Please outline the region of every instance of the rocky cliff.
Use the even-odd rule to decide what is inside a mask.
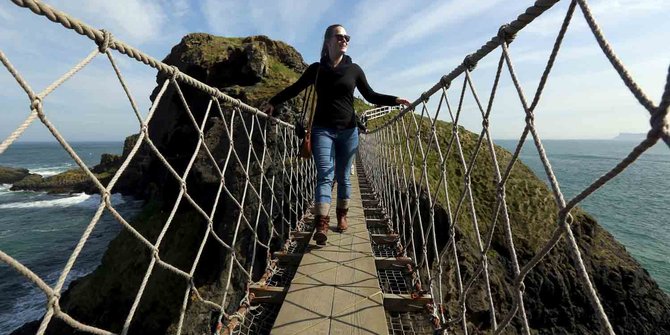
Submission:
[[[574,218],[572,229],[588,272],[616,334],[670,334],[670,298],[619,242],[584,211],[578,208],[572,211]],[[604,332],[586,295],[586,287],[578,276],[566,241],[562,238],[556,247],[525,278],[524,304],[532,334],[594,334]],[[506,198],[516,252],[521,266],[528,263],[545,244],[557,225],[557,206],[547,185],[526,166],[517,161],[506,184]],[[511,308],[514,294],[512,290],[513,273],[510,249],[504,234],[502,218],[498,218],[494,231],[490,249],[487,253],[491,287],[498,323]],[[471,179],[478,224],[484,241],[491,229],[495,214],[496,186],[491,155],[486,145],[477,153]],[[467,199],[458,216],[454,230],[459,257],[459,266],[464,284],[476,274],[477,267],[481,264],[473,223]],[[489,306],[483,276],[479,275],[478,279],[470,290],[466,303],[469,334],[489,333],[491,327]],[[446,270],[441,281],[448,316],[457,320],[460,314],[454,256],[447,258]],[[463,176],[465,172],[460,164],[457,150],[452,150],[446,170],[452,211],[454,211],[464,189]],[[435,222],[439,251],[447,245],[450,234],[448,217],[444,206],[437,206]],[[461,139],[466,160],[475,152],[478,135],[460,127]],[[445,122],[437,122],[437,131],[443,135],[440,140],[442,148],[448,148],[452,125]],[[512,155],[499,146],[495,150],[502,171],[506,167]],[[521,321],[518,315],[504,333],[509,334],[521,334]],[[434,167],[428,174],[433,186],[441,176],[441,171]],[[424,195],[419,202],[424,215],[429,212],[429,204]],[[438,166],[436,154],[430,154],[428,160]],[[444,194],[437,193],[442,204],[447,203]],[[428,127],[429,120],[423,119],[423,127]],[[435,257],[429,249],[430,260],[435,262]],[[424,216],[423,221],[427,230],[428,217]],[[454,332],[458,334],[459,324],[454,324]]]
[[[0,184],[11,184],[19,181],[31,175],[27,169],[10,167],[0,166]]]
[[[307,66],[298,52],[286,44],[260,36],[244,38],[225,38],[202,34],[192,34],[185,37],[164,60],[189,75],[249,104],[256,106],[293,81]],[[573,228],[588,268],[616,331],[622,334],[670,334],[670,300],[620,244],[585,213],[576,210]],[[110,245],[98,270],[73,283],[61,299],[62,308],[77,320],[119,332],[152,258],[151,252],[125,229]],[[533,334],[590,334],[599,332],[599,327],[563,241],[525,278],[525,304]],[[556,225],[555,205],[545,184],[518,162],[506,188],[517,252],[522,265],[534,255]],[[119,189],[148,200],[143,213],[132,221],[132,225],[150,241],[156,241],[181,189],[179,183],[148,146],[144,145],[119,183]],[[187,284],[184,279],[157,266],[152,273],[130,329],[131,334],[173,334]],[[156,148],[180,175],[185,171],[199,137],[175,90],[172,86],[160,102],[149,127],[150,137]],[[208,222],[184,199],[161,243],[160,259],[189,272]],[[203,140],[211,150],[216,164],[222,167],[231,144],[244,162],[249,145],[260,151],[262,143],[256,135],[251,142],[241,137],[230,143],[224,130],[235,109],[223,105],[223,114],[212,113],[203,121],[209,97],[185,85],[180,85],[196,121],[205,123]],[[217,242],[209,240],[195,271],[194,284],[202,296],[213,301],[221,301],[228,258],[227,253]],[[510,254],[499,224],[494,233],[489,257],[492,288],[499,318],[509,309],[512,299]],[[220,181],[212,162],[204,152],[200,152],[187,178],[188,191],[196,203],[207,212],[212,209]],[[476,207],[482,231],[491,230],[495,189],[489,154],[481,152],[472,177]],[[461,270],[465,280],[473,276],[479,258],[470,219],[463,213],[455,230]],[[480,279],[471,290],[466,305],[470,334],[486,333],[490,326],[488,306]],[[210,323],[217,315],[207,307],[189,300],[183,334],[208,334]],[[238,208],[230,198],[222,197],[213,220],[214,229],[227,243],[231,241]],[[246,177],[241,166],[234,164],[225,172],[225,185],[236,199],[240,199]],[[452,266],[442,279],[447,314],[457,317],[455,274]],[[438,242],[441,249],[447,245],[449,223],[444,206],[438,206],[436,216]],[[280,161],[266,161],[263,165],[251,164],[250,178],[257,178],[261,171],[270,176],[275,175]],[[450,190],[462,191],[463,170],[451,163],[448,173]],[[244,263],[247,259],[251,236],[245,228],[234,246]],[[233,287],[226,301],[240,301],[243,288],[242,274],[234,272]],[[475,135],[461,129],[465,155],[474,151]],[[293,123],[299,100],[288,105],[280,117]],[[48,334],[67,334],[73,331],[60,322],[53,321]],[[269,151],[277,147],[278,135],[270,131],[267,139]],[[262,199],[250,197],[245,205],[250,214]],[[250,124],[250,116],[236,114],[236,131],[241,134],[241,117]],[[446,142],[450,124],[440,123],[438,130]],[[520,323],[517,317],[505,333],[519,333]],[[511,155],[498,147],[499,160],[505,163]],[[24,327],[15,334],[34,333],[34,323]],[[166,77],[159,74],[152,100]],[[438,171],[431,171],[431,178],[438,178]],[[267,226],[270,217],[260,221]],[[420,204],[427,208],[426,198]],[[285,184],[293,181],[277,179]]]
[[[196,153],[192,169],[185,178],[190,197],[207,213],[215,211],[212,228],[226,243],[231,244],[239,212],[236,202],[242,202],[247,176],[244,166],[237,161],[247,162],[250,146],[260,155],[264,149],[259,129],[265,129],[265,121],[253,118],[223,103],[222,110],[213,107],[205,121],[208,96],[184,83],[179,86],[197,123],[204,124],[202,138],[213,156],[213,161],[205,150],[196,151],[196,145],[200,137],[174,86],[170,86],[160,101],[147,129],[156,152],[145,141],[113,190],[146,199],[147,205],[140,216],[132,220],[131,225],[149,241],[156,241],[172,210],[181,188],[180,183],[158,157],[157,152],[169,163],[177,174],[183,175],[192,157]],[[295,81],[306,66],[300,54],[287,44],[260,36],[244,38],[225,38],[202,34],[190,34],[174,47],[164,62],[178,67],[181,71],[250,105],[258,106],[271,95]],[[91,274],[74,282],[60,300],[62,308],[78,320],[117,332],[121,329],[152,259],[152,252],[125,229],[110,244],[99,267]],[[162,334],[175,331],[171,327],[176,321],[188,282],[183,278],[156,265],[152,272],[130,328],[130,334]],[[207,221],[186,199],[182,199],[160,246],[160,259],[186,272],[190,271],[207,228]],[[228,276],[223,272],[229,265],[229,253],[210,236],[205,246],[195,272],[194,284],[205,299],[221,303]],[[261,171],[278,185],[295,182],[277,174],[281,159],[275,127],[267,127],[267,148],[272,154],[261,165],[252,154],[248,171],[250,182],[259,186]],[[182,334],[199,334],[208,332],[210,320],[218,316],[211,309],[190,300]],[[244,225],[234,245],[241,263],[248,268],[253,236]],[[231,288],[226,299],[232,311],[241,299],[246,281],[237,269],[233,274]],[[270,199],[267,191],[261,200],[249,190],[244,200],[246,218],[255,218],[259,202],[269,203]],[[297,98],[278,109],[281,119],[294,123],[301,100]],[[221,180],[213,164],[223,170],[231,145],[239,157],[233,156],[224,175],[226,190],[214,208]],[[92,170],[96,173],[115,173],[120,159],[107,156],[102,163]],[[56,319],[49,328],[49,334],[72,333],[71,329]],[[277,218],[261,217],[258,229],[261,240],[267,238],[269,220]],[[124,159],[137,139],[135,134],[126,140]],[[168,77],[158,74],[157,87],[150,99],[155,100],[159,88]],[[256,277],[265,269],[264,257],[257,257]],[[22,327],[17,333],[34,333],[35,322]],[[256,128],[250,142],[245,135],[244,125]],[[232,128],[235,136],[231,144],[226,130]],[[280,237],[272,244],[277,246],[284,237]],[[275,208],[275,215],[284,209]]]

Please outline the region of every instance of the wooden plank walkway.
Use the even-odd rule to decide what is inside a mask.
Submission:
[[[289,289],[278,315],[271,333],[276,334],[389,334],[383,304],[383,295],[378,283],[377,274],[368,231],[366,225],[357,176],[352,176],[352,195],[348,217],[349,229],[341,234],[332,230],[336,227],[335,205],[331,209],[331,227],[326,246],[319,247],[311,240]]]

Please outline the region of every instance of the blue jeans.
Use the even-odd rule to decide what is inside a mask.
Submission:
[[[353,160],[358,148],[359,141],[357,128],[339,130],[335,129],[318,127],[313,127],[311,137],[312,152],[315,163],[317,174],[317,179],[315,193],[315,203],[326,203],[330,204],[331,200],[332,182],[335,177],[338,185],[337,190],[338,200],[348,200],[351,196],[351,190],[350,173]]]

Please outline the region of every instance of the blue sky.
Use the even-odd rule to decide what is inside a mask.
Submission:
[[[95,27],[109,30],[118,38],[159,59],[166,56],[183,35],[192,32],[205,32],[225,36],[267,35],[295,46],[308,63],[317,61],[324,28],[333,23],[342,23],[352,37],[348,53],[365,71],[369,81],[376,91],[415,99],[496,33],[501,24],[512,21],[534,2],[491,0],[482,1],[366,0],[361,1],[307,0],[219,1],[160,0],[156,1],[124,0],[107,1],[55,0],[44,1]],[[611,138],[622,132],[646,132],[649,128],[649,115],[632,96],[604,57],[578,9],[575,15],[552,75],[536,113],[539,134],[545,139]],[[69,141],[118,140],[138,131],[138,124],[106,57],[98,56],[92,63],[48,97],[44,103],[46,114]],[[655,102],[659,101],[670,61],[670,0],[590,0],[590,4],[607,38],[639,84]],[[0,7],[0,48],[36,91],[41,91],[96,47],[93,42],[5,0]],[[521,32],[511,46],[512,57],[528,99],[532,96],[569,2],[563,0]],[[508,74],[504,74],[491,118],[493,138],[518,138],[524,126],[524,115]],[[0,69],[0,140],[8,136],[30,113],[27,97],[4,68]],[[155,84],[156,71],[115,52],[116,57],[143,114],[149,110],[149,95]],[[479,64],[474,74],[475,84],[482,99],[487,100],[499,54],[498,49]],[[481,119],[472,99],[467,97],[461,124],[474,131],[481,129]],[[52,137],[41,123],[35,122],[23,136],[21,140],[48,140]],[[455,102],[459,93],[452,88],[450,98]]]

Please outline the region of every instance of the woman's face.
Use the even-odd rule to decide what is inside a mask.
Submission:
[[[346,31],[343,27],[339,26],[334,29],[333,33],[329,39],[328,44],[329,54],[338,56],[342,54],[346,53],[350,37],[347,35]]]

